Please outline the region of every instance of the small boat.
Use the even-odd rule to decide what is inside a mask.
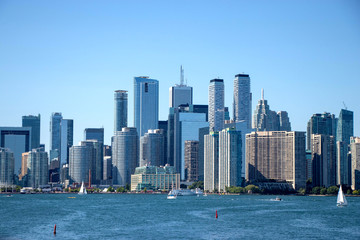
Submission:
[[[77,198],[75,197],[67,197],[71,199]]]
[[[6,197],[13,197],[13,195],[11,194],[7,194]]]
[[[87,193],[85,186],[84,188],[84,183],[82,180],[82,184],[78,194],[81,195],[86,195]]]
[[[170,192],[167,197],[167,199],[176,199],[177,197],[177,195],[173,194]]]
[[[344,194],[342,190],[342,186],[340,184],[340,186],[337,198],[337,206],[340,207],[347,206],[348,204]]]
[[[283,201],[281,198],[277,197],[273,200],[276,201]]]

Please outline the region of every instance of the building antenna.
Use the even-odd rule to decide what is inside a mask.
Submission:
[[[180,73],[180,86],[183,86],[184,84],[184,71],[182,67],[182,66],[181,64]]]
[[[262,99],[264,102],[264,91],[263,87],[261,91]]]
[[[343,104],[345,108],[346,111],[347,109],[347,107],[344,101],[343,100]]]

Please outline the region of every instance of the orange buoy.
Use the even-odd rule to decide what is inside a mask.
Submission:
[[[216,213],[215,218],[217,219],[218,218],[218,214],[216,209]]]
[[[54,236],[56,233],[56,223],[54,226]]]

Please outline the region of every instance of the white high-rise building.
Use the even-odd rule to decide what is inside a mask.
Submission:
[[[33,149],[29,154],[27,161],[28,173],[29,177],[28,184],[30,187],[37,188],[41,185],[47,185],[49,180],[48,175],[48,156],[47,152],[44,151],[44,148],[39,148],[37,149]]]
[[[214,192],[215,190],[219,190],[219,140],[219,136],[218,132],[210,132],[210,134],[204,136],[204,189],[205,191]]]
[[[221,131],[224,127],[225,114],[224,111],[224,83],[223,79],[214,79],[210,81],[209,89],[208,106],[208,119],[209,123],[210,131]]]
[[[241,121],[245,121],[247,122],[247,126],[250,130],[251,129],[251,125],[252,103],[252,94],[250,90],[251,82],[250,83],[250,78],[248,74],[237,74],[236,76],[235,74],[234,85],[234,92],[233,113],[233,117],[235,122]]]
[[[358,137],[351,137],[350,139],[351,159],[351,186],[352,190],[359,189],[360,189],[360,138]]]
[[[4,148],[0,148],[0,187],[6,186],[7,185],[11,185],[13,184],[14,176],[14,168],[15,162],[14,153],[12,152],[8,149]]]

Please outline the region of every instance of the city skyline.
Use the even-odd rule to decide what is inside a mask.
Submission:
[[[204,2],[177,4],[158,1],[164,6],[161,10],[144,1],[141,9],[137,4],[111,2],[111,4],[78,2],[73,4],[69,11],[67,4],[39,2],[17,2],[3,1],[0,5],[0,28],[4,34],[0,41],[0,84],[7,87],[0,97],[4,104],[0,126],[7,127],[21,127],[22,116],[41,114],[41,142],[50,150],[49,120],[53,112],[61,112],[66,118],[74,120],[74,145],[82,140],[84,128],[104,128],[106,144],[110,144],[114,129],[114,91],[121,89],[129,91],[128,112],[128,125],[132,128],[134,97],[132,81],[135,76],[149,76],[159,81],[159,120],[166,120],[169,110],[169,88],[179,83],[179,66],[183,65],[187,85],[193,87],[193,104],[207,104],[208,98],[207,88],[210,80],[216,78],[224,79],[225,91],[225,105],[232,114],[233,83],[236,74],[249,74],[251,78],[252,110],[260,98],[260,89],[264,88],[272,109],[287,111],[294,131],[306,131],[306,123],[314,113],[330,112],[338,118],[344,102],[348,109],[354,112],[354,136],[360,136],[359,118],[360,107],[356,102],[357,90],[360,84],[357,78],[360,74],[358,59],[360,52],[360,18],[356,13],[360,6],[358,2],[350,1],[345,3],[321,1],[311,4],[297,1],[290,3],[279,1],[259,4],[242,2],[211,2],[203,9]],[[133,17],[130,13],[137,10],[137,17]],[[189,13],[185,20],[182,16],[182,12]],[[214,12],[220,18],[212,18]],[[239,15],[239,8],[244,14]]]

